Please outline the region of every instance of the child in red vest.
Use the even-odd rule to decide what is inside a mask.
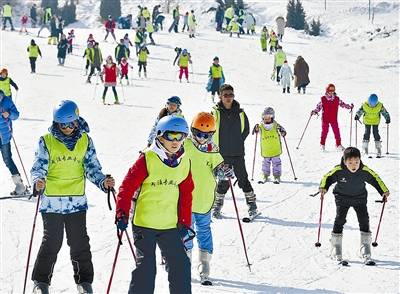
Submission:
[[[73,44],[72,45],[73,41],[74,37],[75,39],[74,31],[72,28],[70,32],[68,32],[67,40],[69,45],[68,49],[68,53],[71,54],[72,54]]]
[[[26,29],[28,21],[28,17],[25,13],[21,18],[21,26],[20,33],[26,32],[24,33],[28,34],[27,27]]]
[[[128,62],[124,56],[121,60],[120,68],[121,72],[120,83],[121,85],[122,83],[123,78],[125,78],[127,82],[127,85],[129,85],[129,81],[128,77],[129,67],[132,69],[133,67]]]
[[[338,150],[343,151],[344,147],[342,146],[341,141],[340,132],[337,120],[338,110],[339,106],[347,109],[351,109],[355,106],[352,104],[347,104],[340,99],[336,94],[335,90],[335,86],[333,84],[329,84],[326,89],[325,95],[321,97],[321,102],[318,103],[315,109],[311,111],[311,115],[317,115],[322,108],[322,127],[321,138],[320,142],[322,151],[325,151],[325,144],[330,125],[334,133],[335,138],[336,142],[336,146]]]
[[[112,87],[112,92],[113,90],[115,100],[114,104],[119,104],[118,95],[116,91],[116,82],[118,74],[118,69],[117,65],[113,62],[112,56],[108,56],[106,60],[106,63],[103,67],[102,76],[102,80],[104,84],[104,89],[102,98],[103,102],[103,104],[105,104],[105,100],[106,94],[108,90],[108,87]],[[103,81],[103,77],[104,75],[104,79]]]

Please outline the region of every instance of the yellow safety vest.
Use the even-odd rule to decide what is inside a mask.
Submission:
[[[139,53],[139,57],[138,57],[140,62],[147,62],[147,59],[148,55],[146,51],[147,50],[140,50]]]
[[[49,154],[49,161],[48,170],[44,194],[47,196],[83,196],[85,193],[85,181],[84,158],[88,148],[89,142],[88,134],[83,133],[81,138],[76,143],[74,150],[70,151],[66,146],[51,134],[46,134],[43,138]]]
[[[209,212],[213,205],[215,196],[216,181],[214,177],[214,169],[223,162],[223,159],[219,152],[205,152],[198,149],[194,144],[191,139],[186,139],[184,143],[185,153],[191,160],[191,172],[195,187],[192,194],[193,198],[192,203],[192,212],[201,214],[205,214]]]
[[[171,167],[163,163],[155,152],[149,150],[145,152],[146,167],[148,175],[143,182],[141,186],[139,195],[137,199],[133,220],[133,224],[137,226],[159,230],[177,228],[178,219],[179,185],[188,177],[190,171],[191,165],[189,157],[184,155],[177,167]]]
[[[179,66],[182,67],[188,67],[189,60],[189,56],[188,54],[186,55],[181,55],[179,59]]]
[[[153,24],[149,21],[148,20],[146,27],[146,29],[149,34],[154,32],[154,28]]]
[[[146,19],[149,19],[150,17],[150,11],[149,13],[148,9],[144,9],[142,12],[142,16]]]
[[[36,45],[31,45],[28,47],[29,57],[32,57],[37,58],[39,55],[39,47]]]
[[[212,78],[216,79],[218,78],[222,78],[222,66],[218,66],[212,65],[211,68],[211,74]]]
[[[213,136],[213,140],[216,145],[219,146],[219,137],[220,119],[220,112],[216,106],[214,106],[211,112],[214,118],[216,125],[216,130]],[[245,126],[245,115],[243,111],[239,113],[241,125],[241,133],[243,133]]]
[[[380,121],[380,113],[382,109],[383,105],[381,102],[377,102],[379,103],[374,107],[372,107],[366,102],[364,103],[363,103],[362,107],[364,111],[363,123],[366,125],[379,125]]]
[[[280,136],[277,129],[277,124],[275,121],[271,130],[267,130],[261,122],[259,126],[261,133],[260,139],[261,151],[261,156],[265,158],[266,157],[274,157],[279,156],[282,152],[280,137]]]
[[[3,6],[3,17],[12,17],[12,7],[9,5],[7,4]]]
[[[8,77],[3,80],[0,80],[0,90],[3,91],[4,95],[6,96],[10,96],[12,95],[11,91],[10,82],[10,78]]]
[[[279,50],[278,50],[275,55],[275,65],[277,66],[281,66],[283,65],[286,58],[286,54],[283,51]]]

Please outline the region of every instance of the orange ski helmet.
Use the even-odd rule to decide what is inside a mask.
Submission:
[[[214,118],[211,113],[203,112],[199,112],[194,118],[192,122],[191,128],[203,132],[215,132],[216,130],[216,126]]]

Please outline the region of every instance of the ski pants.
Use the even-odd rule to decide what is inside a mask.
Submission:
[[[107,29],[106,31],[106,35],[104,39],[104,41],[106,41],[108,37],[109,34],[111,33],[112,36],[115,41],[116,41],[116,38],[113,30],[111,30]]]
[[[6,27],[6,22],[8,21],[11,27],[11,30],[15,30],[14,29],[11,17],[4,17],[3,20],[3,29],[7,28]]]
[[[180,67],[179,76],[179,78],[181,81],[183,74],[185,74],[185,78],[188,79],[188,67]]]
[[[116,89],[116,87],[115,86],[111,86],[112,88],[113,93],[114,95],[115,101],[118,101],[118,95]],[[107,86],[104,87],[103,95],[102,98],[104,102],[106,95],[106,94],[108,90],[109,87]]]
[[[276,80],[279,84],[280,80],[279,74],[280,72],[281,66],[276,66]]]
[[[65,58],[58,57],[58,61],[60,65],[64,65],[65,63]]]
[[[45,283],[50,284],[55,263],[57,259],[57,255],[62,246],[63,241],[64,227],[66,232],[67,242],[70,248],[70,255],[74,273],[74,279],[76,284],[85,282],[92,283],[94,274],[93,265],[91,260],[92,256],[90,250],[89,239],[86,228],[86,210],[70,214],[48,213],[42,213],[43,225],[44,229],[42,242],[37,256],[32,275],[32,280]]]
[[[37,58],[35,57],[29,57],[30,62],[31,72],[36,72],[36,62]]]
[[[39,37],[39,36],[41,32],[44,28],[47,28],[49,31],[50,33],[50,28],[48,23],[43,22],[38,32],[37,36]]]
[[[213,252],[213,243],[211,227],[210,228],[211,220],[211,211],[207,212],[209,213],[204,214],[192,213],[192,227],[195,231],[198,245],[199,249],[209,252],[211,255]],[[193,240],[191,240],[186,242],[186,247],[189,251],[193,248]]]
[[[221,83],[221,79],[219,78],[213,78],[211,86],[211,94],[214,95],[216,94],[214,93],[220,94],[220,91],[219,91]]]
[[[10,142],[6,144],[2,144],[1,139],[0,137],[0,147],[3,160],[6,166],[9,170],[12,176],[13,175],[19,175],[19,172],[12,158],[11,148],[11,144]]]
[[[303,89],[303,93],[305,93],[306,87],[308,84],[302,84],[298,86],[297,89],[299,93],[301,89]]]
[[[322,128],[320,144],[322,145],[326,145],[325,144],[329,129],[329,125],[330,125],[334,133],[335,138],[336,142],[336,146],[342,145],[341,144],[341,140],[339,127],[337,121],[330,122],[326,121],[322,121]]]
[[[265,176],[270,176],[270,175],[271,163],[272,165],[272,173],[274,177],[279,176],[280,178],[282,171],[280,155],[275,157],[266,157],[263,159],[262,166],[262,171]]]
[[[156,245],[159,246],[165,258],[169,268],[168,272],[169,290],[171,294],[191,294],[191,265],[182,242],[178,229],[159,230],[133,226],[133,236],[137,259],[136,267],[132,272],[132,277],[128,294],[149,294],[154,293],[156,270]]]
[[[237,178],[239,187],[243,190],[244,193],[250,192],[254,191],[249,180],[248,179],[248,174],[246,170],[245,161],[244,156],[223,156],[224,160],[224,163],[229,165],[232,166],[236,177]],[[229,188],[229,182],[226,180],[221,180],[218,182],[217,191],[220,194],[226,194]]]
[[[146,74],[147,68],[146,70],[147,62],[142,62],[140,61],[138,62],[139,70],[138,70],[140,74],[142,70],[143,67],[143,69]]]
[[[86,63],[85,68],[87,70],[91,64],[89,59],[86,59]]]
[[[90,68],[89,78],[92,77],[95,71],[96,68],[99,74],[101,71],[100,65],[96,65],[92,64],[91,63]]]
[[[343,232],[343,227],[346,222],[346,218],[349,208],[352,207],[355,211],[357,215],[359,226],[360,231],[365,232],[370,232],[369,219],[368,211],[367,209],[367,205],[365,204],[354,206],[340,204],[336,203],[336,215],[333,228],[333,233],[335,233],[339,234]]]
[[[371,132],[371,127],[372,127],[374,139],[376,141],[380,141],[381,138],[379,132],[379,128],[378,130],[379,125],[365,125],[365,132],[363,138],[364,141],[369,141]]]
[[[154,40],[152,36],[153,33],[149,33],[149,38],[151,42],[151,44],[155,44]]]

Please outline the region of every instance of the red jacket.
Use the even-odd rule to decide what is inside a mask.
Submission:
[[[120,64],[121,68],[121,74],[123,75],[127,75],[128,73],[128,71],[129,63],[125,63],[125,64],[122,63]]]
[[[131,206],[132,199],[136,190],[139,189],[142,183],[148,175],[146,164],[145,155],[143,153],[129,170],[124,179],[119,189],[119,192],[117,198],[116,210],[117,218],[121,217],[123,214],[128,217]],[[188,227],[192,226],[191,225],[192,201],[192,192],[194,188],[194,184],[192,178],[190,171],[189,174],[185,180],[179,184],[178,218],[178,223],[182,224]]]
[[[117,79],[117,66],[114,62],[111,67],[109,67],[105,65],[103,67],[103,72],[105,76],[104,81],[107,83],[116,83]]]
[[[322,121],[325,122],[336,122],[337,120],[338,108],[339,106],[343,108],[350,109],[352,109],[353,105],[354,104],[348,104],[342,101],[335,93],[332,98],[328,99],[326,95],[321,97],[321,100],[313,111],[315,113],[317,113],[322,110]]]
[[[107,20],[104,24],[106,29],[109,30],[111,30],[113,32],[115,28],[116,25],[114,20],[111,21]]]

